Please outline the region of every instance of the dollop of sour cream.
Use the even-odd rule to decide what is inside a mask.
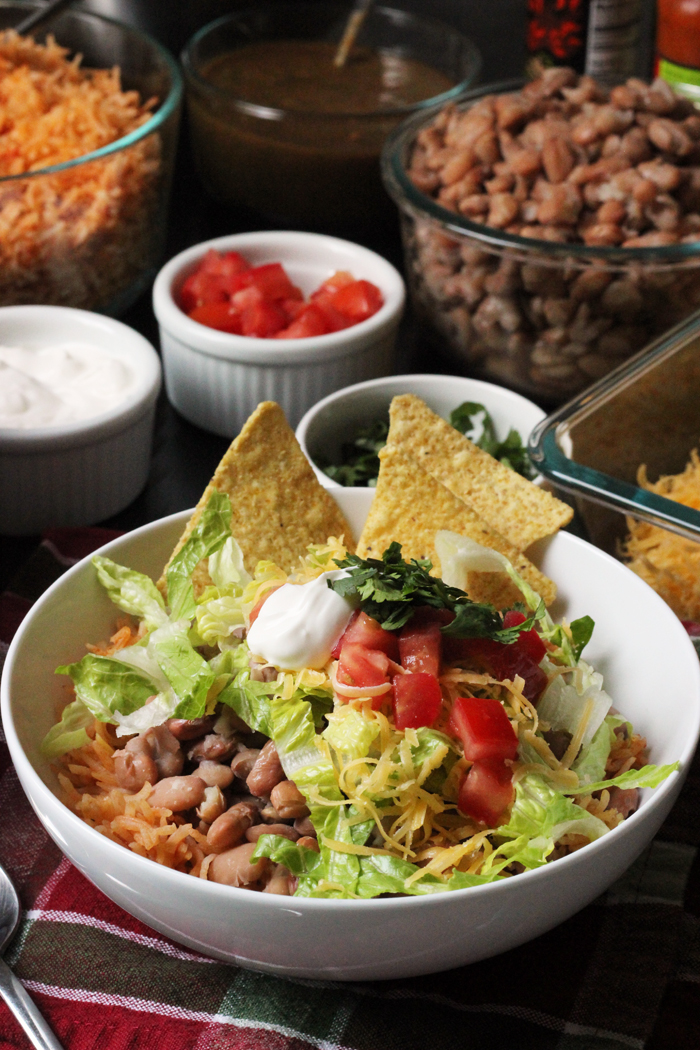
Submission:
[[[102,414],[123,400],[135,383],[135,374],[126,364],[100,347],[77,343],[62,343],[44,347],[0,347],[0,428],[30,429],[75,422]]]
[[[329,661],[332,648],[346,627],[354,610],[352,603],[328,587],[327,580],[336,580],[348,575],[346,570],[340,569],[324,573],[307,584],[285,584],[270,595],[263,605],[247,636],[247,643],[252,654],[262,658],[269,663],[286,670],[300,670],[304,668],[320,669]]]

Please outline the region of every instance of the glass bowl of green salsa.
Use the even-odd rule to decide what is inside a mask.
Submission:
[[[333,61],[348,15],[348,6],[322,3],[263,4],[222,17],[201,29],[186,46],[182,58],[186,76],[192,144],[200,174],[209,194],[226,205],[243,205],[284,224],[320,229],[374,228],[376,223],[393,219],[393,212],[380,180],[379,157],[386,135],[411,113],[455,99],[477,79],[482,60],[476,47],[456,30],[435,20],[380,6],[370,12],[344,66],[338,68]]]

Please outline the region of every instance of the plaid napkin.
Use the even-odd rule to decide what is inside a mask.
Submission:
[[[21,928],[5,957],[35,1000],[67,1050],[262,1050],[597,1050],[699,1050],[700,1039],[700,761],[694,765],[678,804],[650,848],[604,896],[547,935],[496,958],[444,973],[397,981],[351,984],[279,979],[210,960],[171,942],[121,910],[82,877],[47,836],[23,795],[0,733],[0,860],[16,882],[25,909]],[[98,529],[52,531],[0,599],[0,646],[4,652],[16,627],[37,596],[73,562],[117,534]],[[27,1050],[29,1044],[7,1009],[0,1001],[0,1050]]]

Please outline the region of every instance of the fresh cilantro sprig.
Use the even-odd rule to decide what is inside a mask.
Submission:
[[[532,465],[519,433],[512,427],[504,441],[499,441],[492,418],[483,405],[472,402],[465,402],[452,411],[449,420],[450,424],[479,447],[511,469],[529,479],[533,477]]]
[[[353,554],[336,561],[337,566],[348,570],[349,576],[328,582],[329,587],[343,597],[359,601],[360,608],[387,630],[398,630],[411,620],[416,607],[427,606],[454,612],[455,620],[440,629],[445,635],[461,638],[489,638],[507,644],[514,642],[520,632],[531,628],[538,614],[529,617],[524,623],[505,629],[501,614],[490,604],[472,602],[463,590],[446,585],[440,578],[429,575],[432,564],[428,559],[412,559],[408,562],[403,559],[400,544],[394,540],[383,554],[381,559],[363,559]]]

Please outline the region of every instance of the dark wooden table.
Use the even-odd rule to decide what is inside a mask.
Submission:
[[[163,391],[158,406],[152,462],[148,483],[141,495],[120,514],[99,524],[126,531],[196,503],[229,442],[188,423],[171,407]],[[524,62],[524,4],[516,0],[433,0],[427,6],[423,0],[392,0],[392,5],[436,17],[452,24],[474,40],[484,57],[482,81],[498,81],[521,74]],[[206,195],[196,175],[185,117],[182,128],[172,195],[166,259],[198,241],[225,234],[269,227],[263,216],[225,209]],[[248,3],[232,3],[228,0],[120,0],[87,0],[81,5],[135,23],[159,36],[173,51],[178,52],[193,31],[214,16]],[[455,363],[423,348],[409,310],[400,329],[395,372],[453,372]],[[37,545],[39,536],[0,538],[0,590],[5,587],[15,571]],[[392,214],[393,204],[387,199],[389,217],[386,229],[364,237],[361,241],[402,269],[402,255],[397,218]],[[122,319],[158,346],[158,331],[148,290]],[[360,239],[350,232],[349,239]]]

